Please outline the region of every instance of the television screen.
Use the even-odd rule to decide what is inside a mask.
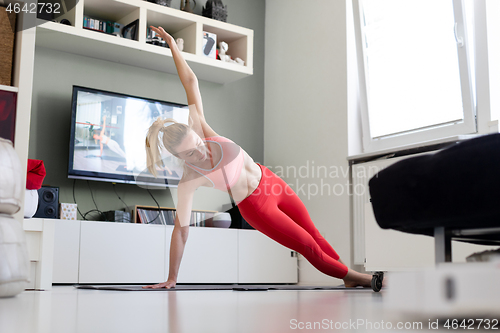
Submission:
[[[145,140],[149,127],[158,117],[165,118],[173,118],[179,122],[187,124],[189,112],[187,105],[155,100],[77,86],[73,86],[72,114],[70,148],[68,178],[74,178],[157,186],[176,186],[182,176],[182,167],[174,157],[163,148],[162,153],[163,167],[157,167],[157,178],[153,177],[147,169],[146,159]]]

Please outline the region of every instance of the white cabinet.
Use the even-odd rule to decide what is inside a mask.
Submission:
[[[238,261],[240,264],[238,267],[239,283],[298,283],[297,259],[295,252],[283,246],[261,233],[254,230],[239,230],[238,249]]]
[[[202,228],[191,227],[189,232],[189,236],[185,249],[178,278],[178,283],[233,283],[238,282],[238,229]],[[167,261],[165,279],[168,277],[168,258],[170,247],[170,238],[173,228],[167,225],[167,244],[166,251]]]
[[[53,267],[53,283],[72,283],[78,280],[80,253],[80,221],[59,220],[53,220],[55,224],[54,248],[59,250],[54,252],[54,263],[59,263]]]
[[[173,226],[102,222],[55,220],[54,261],[54,275],[53,283],[154,283],[165,281],[168,277],[170,245]],[[178,278],[178,283],[298,283],[297,258],[294,253],[255,230],[191,227],[182,260]]]
[[[81,227],[79,283],[137,283],[161,281],[164,275],[165,255],[165,230],[163,226],[157,225],[144,225],[129,223],[82,222]]]

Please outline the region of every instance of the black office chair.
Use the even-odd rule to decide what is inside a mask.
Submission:
[[[434,153],[410,158],[398,162],[382,170],[369,180],[369,187],[372,206],[377,223],[381,228],[398,230],[403,232],[433,236],[435,240],[436,263],[451,261],[451,239],[455,240],[486,245],[500,245],[500,134],[491,134],[460,142]]]

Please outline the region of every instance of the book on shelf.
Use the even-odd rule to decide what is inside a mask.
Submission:
[[[175,225],[176,213],[175,208],[169,208],[159,207],[161,208],[150,206],[135,206],[135,223],[150,224],[171,225]],[[206,223],[214,217],[216,211],[210,211],[192,210],[190,218],[190,226],[203,227],[207,226],[211,226],[211,223]]]
[[[83,23],[83,28],[101,32],[109,34],[117,35],[121,35],[122,24],[112,21],[108,21],[92,18],[88,16],[84,16]]]

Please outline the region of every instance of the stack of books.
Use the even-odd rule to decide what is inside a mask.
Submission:
[[[176,211],[175,209],[167,209],[163,208],[159,209],[150,207],[136,207],[136,222],[146,224],[175,225]],[[203,227],[208,226],[212,226],[211,222],[216,212],[204,211],[192,211],[190,221],[190,226]]]
[[[170,225],[174,225],[175,217],[176,213],[175,210],[155,210],[151,209],[137,208],[137,223],[152,224]]]
[[[122,24],[115,22],[96,19],[86,16],[84,16],[84,18],[83,27],[87,29],[98,31],[105,33],[121,36],[121,34]]]

